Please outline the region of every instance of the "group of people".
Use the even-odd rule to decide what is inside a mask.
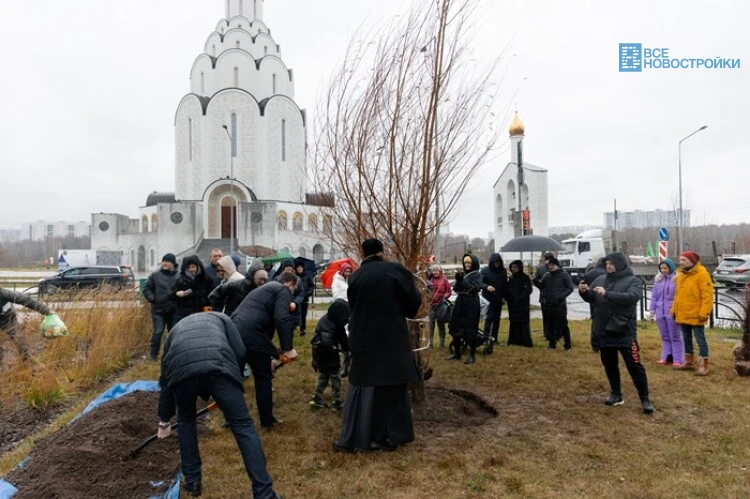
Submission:
[[[249,364],[254,381],[255,397],[261,426],[269,429],[280,422],[273,416],[273,391],[271,383],[274,367],[298,357],[293,345],[295,314],[303,281],[285,262],[279,277],[268,283],[239,284],[239,280],[225,282],[217,287],[225,298],[223,314],[217,310],[190,314],[178,320],[165,341],[161,364],[158,436],[163,439],[170,434],[170,418],[177,416],[177,429],[186,493],[200,496],[202,479],[196,428],[196,402],[198,397],[213,398],[222,411],[238,445],[255,497],[264,499],[278,497],[266,468],[262,446],[243,396],[242,373],[245,363]],[[416,315],[421,305],[421,298],[410,272],[402,265],[384,260],[382,242],[372,239],[362,243],[364,259],[360,270],[345,269],[340,273],[346,284],[345,298],[336,298],[318,323],[312,340],[313,366],[319,373],[311,406],[324,407],[323,392],[330,383],[333,392],[335,408],[344,412],[341,434],[333,447],[341,451],[370,450],[390,450],[415,439],[407,384],[420,379],[410,346],[406,320]],[[339,351],[346,352],[351,361],[346,402],[342,401]],[[185,261],[192,267],[184,274],[194,282],[203,271],[189,256]],[[230,298],[234,288],[249,291],[238,304]],[[172,285],[176,299],[182,298],[176,293],[191,288]],[[263,270],[251,270],[253,279],[263,277]],[[158,312],[160,301],[148,296]],[[272,342],[277,332],[280,348]],[[234,309],[228,316],[227,305]]]
[[[445,347],[447,323],[452,340],[450,360],[461,360],[463,346],[469,351],[465,364],[476,363],[476,350],[482,341],[479,336],[479,325],[481,318],[480,294],[488,304],[483,333],[494,342],[499,342],[502,309],[507,303],[510,327],[507,344],[533,347],[530,326],[530,298],[533,290],[531,277],[524,272],[524,263],[517,259],[509,265],[510,275],[500,255],[495,253],[490,256],[489,265],[480,270],[479,260],[475,255],[465,254],[462,260],[462,270],[456,273],[455,282],[452,286],[444,274],[441,265],[432,265],[428,278],[431,295],[427,341],[429,347],[433,347],[435,327],[437,326],[440,348]],[[454,291],[457,296],[454,305],[449,301]]]

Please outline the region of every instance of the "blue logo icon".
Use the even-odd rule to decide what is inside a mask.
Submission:
[[[642,72],[642,43],[619,43],[619,72]]]
[[[669,232],[667,228],[666,227],[662,227],[659,231],[659,240],[662,241],[668,241],[669,239]]]

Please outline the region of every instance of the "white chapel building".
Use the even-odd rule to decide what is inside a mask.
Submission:
[[[232,238],[234,248],[261,246],[319,260],[333,256],[331,243],[323,229],[333,223],[331,199],[326,196],[308,194],[306,163],[307,141],[307,117],[294,100],[294,75],[281,58],[281,50],[263,19],[264,0],[225,0],[226,15],[208,37],[203,52],[196,58],[190,71],[190,92],[182,98],[175,113],[175,193],[150,193],[137,219],[114,213],[92,214],[92,250],[120,250],[122,261],[141,271],[154,269],[164,253],[171,252],[181,257],[195,252],[205,260],[211,247],[218,246],[227,251]]]
[[[520,234],[522,220],[515,215],[519,210],[528,211],[530,232],[536,235],[548,236],[549,231],[548,182],[548,171],[525,161],[522,147],[525,134],[525,128],[516,112],[509,128],[511,147],[511,159],[493,186],[494,208],[494,234],[496,251],[500,250],[504,244]],[[519,182],[519,161],[522,169],[522,183]],[[528,229],[525,234],[530,234]]]

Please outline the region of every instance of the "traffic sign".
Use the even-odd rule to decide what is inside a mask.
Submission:
[[[659,241],[668,241],[669,239],[669,232],[667,228],[666,227],[662,227],[659,231]]]

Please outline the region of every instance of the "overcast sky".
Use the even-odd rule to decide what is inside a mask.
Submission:
[[[482,16],[474,43],[478,59],[491,59],[511,43],[513,56],[501,98],[507,102],[525,76],[516,104],[526,127],[524,160],[549,170],[550,225],[599,224],[616,197],[620,210],[671,208],[678,193],[678,140],[705,124],[710,127],[683,144],[683,174],[685,206],[693,211],[693,223],[736,223],[750,219],[747,209],[750,114],[750,29],[750,2],[677,0],[616,2],[571,0],[517,1],[492,0]],[[36,220],[90,221],[90,212],[120,212],[134,217],[151,190],[174,191],[174,113],[182,97],[189,92],[189,70],[224,11],[224,0],[3,0],[0,4],[0,46],[4,47],[0,97],[1,229]],[[359,25],[383,20],[400,11],[403,0],[265,0],[265,18],[288,66],[294,70],[299,107],[314,111],[316,95]],[[667,47],[675,58],[740,58],[740,69],[648,69],[641,73],[618,72],[618,43],[639,41],[645,47]],[[509,159],[504,156],[487,165],[468,190],[449,230],[484,237],[492,230],[493,204],[491,187]],[[502,140],[508,142],[505,123]]]

